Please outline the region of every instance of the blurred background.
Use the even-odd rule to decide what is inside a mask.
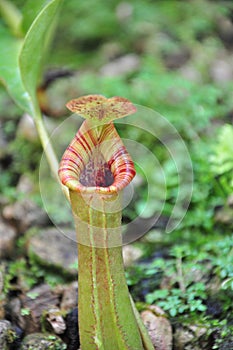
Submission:
[[[152,134],[128,125],[118,125],[120,136],[139,142],[154,154],[166,179],[166,194],[160,189],[163,184],[160,174],[146,157],[140,160],[135,185],[136,190],[129,205],[124,211],[123,222],[127,223],[139,216],[138,226],[145,226],[151,221],[150,232],[125,250],[127,280],[134,299],[139,303],[156,304],[165,310],[173,327],[173,349],[233,349],[233,323],[232,308],[233,286],[233,124],[233,3],[229,1],[192,0],[186,1],[159,0],[109,1],[94,0],[84,1],[70,0],[64,2],[57,24],[50,50],[44,58],[44,67],[38,90],[38,96],[49,132],[55,130],[70,114],[64,105],[68,100],[87,94],[102,94],[108,97],[123,96],[135,103],[153,109],[174,126],[186,144],[193,168],[193,192],[188,211],[179,226],[169,234],[165,233],[166,226],[176,201],[179,190],[183,191],[176,165],[161,141]],[[12,308],[6,312],[5,304],[43,283],[49,284],[53,290],[54,286],[71,283],[76,277],[74,270],[76,259],[74,246],[71,260],[57,264],[57,255],[50,261],[51,252],[45,253],[46,247],[40,246],[44,236],[48,247],[48,235],[53,225],[45,210],[41,198],[38,178],[42,149],[32,120],[17,107],[2,86],[0,86],[0,205],[2,213],[0,220],[0,251],[2,273],[7,282],[2,292],[2,318],[14,320]],[[59,205],[51,201],[50,214],[57,225],[65,226],[69,220]],[[22,11],[25,1],[14,0],[12,3]],[[160,203],[166,199],[158,220],[154,222]],[[150,195],[148,207],[148,182],[155,190]],[[30,306],[21,301],[21,313]],[[53,196],[54,189],[45,188],[49,197]],[[180,206],[187,207],[185,197]],[[182,153],[178,153],[178,161],[182,160]],[[60,149],[54,136],[55,148]],[[27,333],[26,325],[19,325]],[[70,127],[65,124],[63,133]],[[4,26],[4,21],[0,17],[0,24]],[[56,245],[54,250],[62,254]],[[56,238],[50,246],[55,245]],[[189,166],[185,171],[190,172]]]

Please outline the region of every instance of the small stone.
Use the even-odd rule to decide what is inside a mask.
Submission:
[[[156,306],[149,306],[151,307],[147,310],[146,310],[141,313],[141,317],[147,329],[152,342],[156,350],[172,350],[172,328],[169,321],[168,320],[165,316],[165,314],[163,310]]]
[[[62,311],[63,310],[66,311],[74,309],[77,305],[78,291],[78,281],[74,282],[70,285],[65,288],[63,294],[60,306]]]
[[[166,315],[165,311],[158,306],[156,305],[150,305],[149,304],[148,309],[154,313],[152,314],[154,314],[159,317],[160,316],[166,317]]]
[[[133,12],[133,5],[128,2],[121,2],[117,5],[116,12],[117,18],[122,22],[128,20],[131,16]]]
[[[233,207],[233,194],[232,194],[228,197],[227,201],[227,205],[230,207]]]
[[[17,297],[10,299],[6,307],[6,313],[11,320],[13,324],[17,325],[20,329],[25,330],[26,326],[25,318],[22,316],[21,311],[21,302],[19,298]]]
[[[193,336],[192,332],[189,331],[189,330],[182,327],[180,327],[176,329],[174,336],[175,342],[175,346],[177,350],[181,350],[184,349],[187,344],[192,341],[194,337]]]
[[[17,192],[21,193],[28,194],[32,192],[34,187],[33,183],[30,178],[26,175],[22,175],[19,180],[18,184],[17,185]]]
[[[20,350],[55,350],[59,349],[60,350],[64,350],[68,348],[66,346],[61,339],[56,336],[52,334],[33,333],[25,337],[22,343]]]
[[[199,338],[206,334],[207,330],[205,327],[201,326],[194,325],[190,325],[189,328],[196,336],[197,337]]]
[[[217,58],[213,63],[211,68],[211,72],[210,73],[214,81],[214,82],[222,84],[232,81],[233,77],[233,72],[232,61],[226,58]]]
[[[30,115],[25,113],[21,118],[19,122],[17,132],[18,136],[21,136],[27,140],[31,142],[39,141],[38,140],[38,135],[35,124],[33,119]]]
[[[205,282],[206,288],[210,294],[211,295],[215,295],[217,290],[221,290],[222,289],[222,285],[223,283],[220,277],[221,276],[213,275],[209,280]]]
[[[8,343],[9,332],[11,331],[11,323],[9,321],[5,320],[0,320],[0,349],[3,350],[7,350],[9,349],[7,345]]]
[[[49,309],[46,315],[46,319],[47,321],[51,326],[55,334],[62,334],[64,333],[66,329],[66,325],[62,315],[61,312],[61,310],[57,308],[51,308],[53,309]]]
[[[163,55],[164,57],[164,62],[167,68],[170,69],[177,69],[181,67],[183,65],[190,59],[191,55],[191,54],[188,48],[186,47],[179,47],[178,49],[173,52],[167,53]]]
[[[26,311],[26,313],[23,317],[25,322],[25,330],[29,333],[38,332],[41,328],[41,319],[42,315],[47,315],[48,310],[57,308],[57,305],[59,305],[59,300],[57,296],[52,292],[50,287],[44,284],[39,286],[32,289],[25,295],[21,296],[21,302],[22,304],[21,313]]]
[[[35,235],[30,238],[28,244],[28,253],[31,259],[35,260],[42,265],[54,268],[63,273],[68,275],[77,276],[77,269],[76,265],[77,261],[77,243],[68,238],[63,234],[65,234],[70,237],[72,236],[69,230],[63,229],[64,233],[62,233],[55,228],[48,228],[40,231]]]
[[[2,210],[5,206],[9,204],[9,201],[6,196],[0,193],[0,208],[1,212]],[[2,170],[0,166],[0,173],[2,173]]]
[[[161,244],[164,240],[164,231],[161,229],[151,229],[143,238],[143,239],[145,242]]]
[[[188,65],[181,66],[179,70],[180,75],[186,79],[190,80],[189,81],[201,84],[202,82],[202,77],[200,72],[191,64],[186,64]]]
[[[5,206],[3,210],[3,217],[11,223],[17,228],[18,233],[23,233],[29,228],[33,226],[43,226],[47,224],[49,220],[46,212],[39,207],[32,201],[26,198],[9,205]]]
[[[123,258],[125,267],[129,267],[130,266],[136,261],[140,258],[141,258],[143,254],[142,250],[138,247],[136,247],[132,245],[125,245],[127,246],[123,246],[123,252],[122,250],[123,256]]]
[[[13,255],[16,237],[16,232],[11,226],[7,225],[1,221],[0,222],[0,259],[11,257]]]
[[[201,350],[206,347],[205,346],[205,337],[204,337],[207,331],[206,327],[194,325],[189,325],[187,326],[180,326],[175,330],[174,337],[174,341],[175,349],[180,350]],[[203,341],[201,341],[202,336],[203,337]]]
[[[123,56],[114,60],[113,61],[108,63],[101,68],[100,73],[103,76],[111,77],[128,74],[135,72],[139,67],[140,63],[140,60],[138,56],[134,54],[130,54]]]
[[[214,218],[216,222],[218,222],[222,224],[228,225],[232,225],[233,223],[233,209],[230,205],[230,207],[226,206],[223,206],[216,211],[215,216]]]
[[[226,17],[227,16],[218,16],[218,21],[217,26],[218,24],[218,29],[220,37],[224,42],[227,48],[232,48],[233,44],[233,24],[231,19]]]
[[[109,60],[109,61],[114,59],[122,55],[122,50],[123,52],[121,45],[118,43],[120,42],[107,42],[102,45],[101,50],[102,56],[106,59],[104,60]]]

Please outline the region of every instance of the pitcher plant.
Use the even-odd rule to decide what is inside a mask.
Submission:
[[[124,272],[122,253],[122,243],[121,222],[122,216],[121,195],[122,191],[132,180],[135,175],[134,164],[114,126],[113,121],[136,112],[136,107],[127,99],[120,97],[107,98],[100,95],[88,95],[71,101],[66,105],[71,111],[82,116],[85,120],[63,155],[59,169],[60,182],[68,188],[76,228],[78,247],[78,276],[79,286],[78,291],[79,331],[82,350],[133,350],[154,349],[130,298]]]

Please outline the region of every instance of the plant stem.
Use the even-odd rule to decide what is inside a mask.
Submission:
[[[55,177],[56,181],[60,184],[62,188],[62,190],[68,200],[69,200],[69,193],[67,187],[62,185],[61,184],[58,175],[58,161],[52,145],[45,127],[40,109],[38,107],[35,109],[33,109],[32,113],[34,117],[36,127],[41,143],[47,159],[52,175]]]
[[[79,315],[79,328],[82,350],[91,350],[95,349],[102,350],[143,350],[143,347],[140,334],[131,304],[127,285],[124,272],[121,243],[121,213],[118,194],[105,195],[89,194],[84,195],[78,192],[70,191],[70,195],[71,203],[76,225],[78,245],[79,273],[79,289],[78,293]]]

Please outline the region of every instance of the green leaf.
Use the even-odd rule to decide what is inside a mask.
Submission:
[[[17,37],[21,37],[22,35],[20,25],[21,27],[21,23],[22,17],[21,13],[18,9],[12,2],[12,1],[5,0],[1,0],[0,3],[0,14],[4,21],[7,25],[13,35]]]
[[[39,293],[35,292],[29,292],[26,294],[29,298],[34,299],[36,299],[39,295]]]
[[[11,96],[20,107],[30,113],[37,108],[36,88],[41,67],[42,59],[44,52],[45,44],[49,35],[49,29],[51,29],[51,24],[61,4],[62,0],[51,0],[43,9],[32,24],[26,36],[24,41],[13,37],[7,29],[0,22],[0,75],[0,79],[5,86]],[[46,2],[41,0],[32,8],[27,24],[27,26],[32,19],[32,17],[36,15],[39,10]]]
[[[217,140],[214,147],[214,153],[210,158],[212,171],[213,171],[215,175],[220,175],[232,170],[233,166],[233,147],[232,143],[233,135],[233,129],[232,125],[228,124],[225,124],[220,128]]]
[[[169,311],[170,315],[173,317],[175,317],[177,314],[177,309],[175,308],[171,308]]]
[[[30,27],[36,17],[40,12],[50,1],[51,0],[38,0],[36,1],[32,0],[28,0],[24,6],[22,12],[23,18],[21,26],[24,33],[26,34]]]
[[[36,90],[40,73],[42,61],[43,60],[45,45],[47,41],[51,27],[52,22],[58,11],[60,7],[62,0],[51,0],[43,9],[35,19],[26,35],[21,52],[19,58],[19,63],[22,79],[26,90],[29,94],[32,99],[34,109],[38,108],[38,104],[36,96]]]
[[[167,289],[163,289],[161,290],[157,290],[152,293],[148,293],[146,296],[146,301],[148,304],[152,304],[155,301],[161,299],[165,299],[168,297],[169,291]]]
[[[29,111],[30,98],[25,89],[22,83],[20,72],[18,64],[18,57],[22,44],[22,40],[14,38],[7,29],[0,22],[0,75],[0,79],[8,91],[8,92],[15,102],[24,110]]]
[[[21,314],[22,316],[26,316],[30,315],[30,309],[28,308],[22,308],[21,310]]]

